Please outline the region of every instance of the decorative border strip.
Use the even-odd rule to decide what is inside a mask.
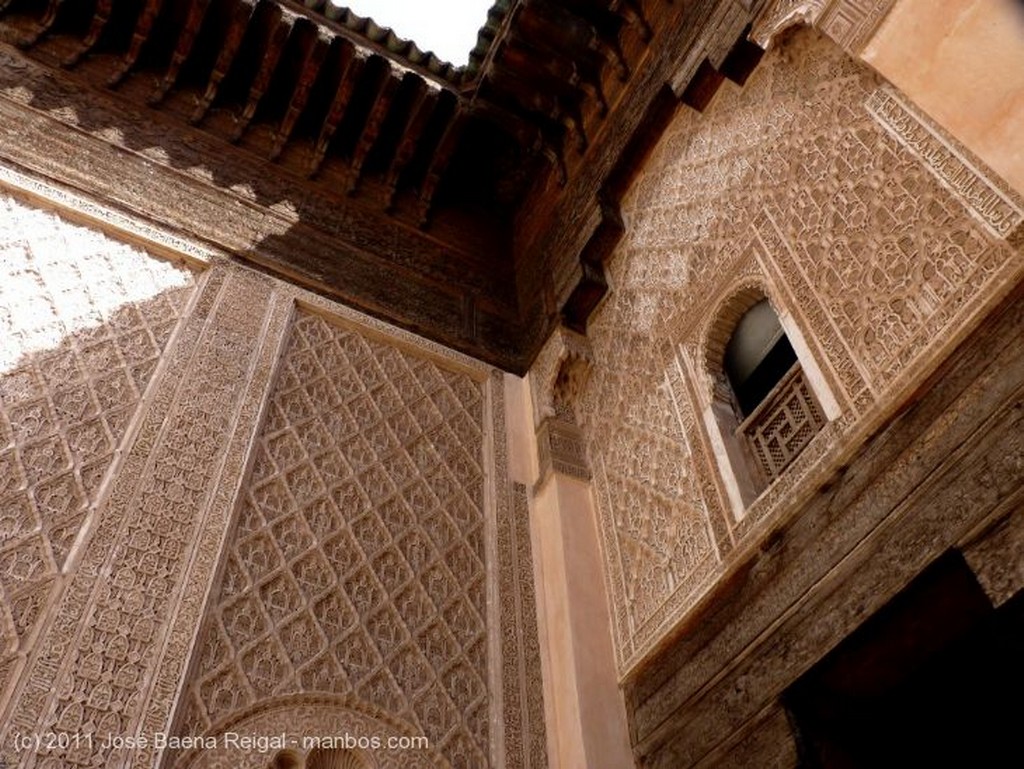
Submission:
[[[505,408],[504,373],[493,369],[487,385],[491,417],[494,511],[488,555],[491,560],[488,579],[493,583],[494,610],[489,615],[490,654],[494,655],[491,665],[492,717],[497,726],[492,735],[492,761],[509,769],[547,769],[547,745],[539,641],[526,485],[511,482],[509,475],[508,439]]]
[[[893,87],[885,85],[875,90],[865,102],[865,108],[889,134],[921,161],[942,185],[955,195],[979,221],[1000,238],[1007,238],[1024,219],[1024,202],[1003,184],[998,181],[994,173],[986,171],[983,163],[964,147],[940,130]]]
[[[591,484],[605,557],[603,572],[609,602],[615,658],[620,671],[627,671],[633,663],[635,652],[633,618],[627,604],[629,596],[623,565],[621,542],[618,532],[610,486],[603,455],[597,454],[594,461],[594,474]]]
[[[515,483],[512,487],[512,506],[505,505],[498,521],[497,536],[501,601],[501,660],[502,674],[505,766],[511,769],[547,769],[547,740],[541,677],[541,657],[537,623],[537,610],[534,586],[527,489],[523,483]]]
[[[156,248],[163,255],[175,258],[183,258],[194,266],[207,267],[217,257],[224,256],[223,252],[191,239],[185,238],[79,194],[66,187],[16,169],[0,162],[0,185],[29,196],[47,207],[59,207],[60,213],[83,219],[88,223],[119,239],[128,236],[134,240],[141,241],[143,246]]]
[[[248,384],[231,434],[221,475],[211,504],[194,540],[189,570],[182,576],[178,596],[171,602],[174,608],[168,632],[155,667],[153,689],[140,711],[143,733],[168,732],[178,704],[183,696],[187,664],[199,639],[199,632],[227,538],[231,531],[238,495],[275,378],[274,373],[287,338],[295,304],[272,289],[273,282],[255,275],[246,276],[242,270],[237,270],[242,278],[250,277],[249,292],[270,287],[270,295],[266,303],[259,345],[248,376]],[[154,766],[159,757],[153,747],[135,752],[131,757],[131,766]]]

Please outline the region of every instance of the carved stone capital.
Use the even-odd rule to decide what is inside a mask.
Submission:
[[[563,326],[556,329],[542,350],[531,371],[535,409],[535,424],[538,428],[545,419],[558,415],[571,423],[575,422],[573,404],[585,385],[593,362],[593,353],[586,337]]]
[[[537,431],[538,457],[540,469],[540,483],[546,480],[550,473],[555,472],[588,481],[591,475],[587,458],[585,436],[579,426],[558,416],[553,416],[544,420]]]

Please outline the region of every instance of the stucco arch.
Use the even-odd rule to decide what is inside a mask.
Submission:
[[[366,769],[450,769],[449,763],[435,750],[424,748],[387,747],[388,738],[422,738],[422,732],[407,722],[353,697],[327,694],[297,694],[266,699],[215,724],[202,736],[216,739],[216,746],[189,750],[175,766],[187,769],[266,769],[280,752],[305,761],[317,748],[333,744],[327,741],[348,735],[358,739],[380,738],[381,748],[368,748],[363,741],[349,753]],[[276,742],[265,751],[239,751],[225,736],[230,734],[274,738],[283,737],[285,743]]]

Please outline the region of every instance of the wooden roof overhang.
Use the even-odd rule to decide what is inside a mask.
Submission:
[[[7,66],[0,65],[0,89],[29,91],[24,105],[40,120],[61,123],[81,138],[60,145],[27,137],[0,144],[0,159],[75,183],[118,206],[226,248],[239,258],[510,371],[524,373],[559,318],[580,329],[606,289],[602,265],[622,233],[617,204],[637,168],[679,102],[694,105],[730,71],[742,74],[757,60],[743,36],[755,8],[735,0],[501,0],[492,8],[467,67],[455,68],[368,20],[318,0],[0,0],[0,39],[7,43]],[[93,140],[118,144],[124,168],[91,168],[83,159]],[[155,164],[181,182],[142,189],[140,180]],[[30,78],[13,61],[19,56],[36,68]]]

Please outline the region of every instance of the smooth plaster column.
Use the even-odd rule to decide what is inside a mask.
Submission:
[[[525,429],[511,429],[510,471],[534,482],[530,510],[539,611],[546,714],[548,721],[549,765],[553,769],[624,769],[634,766],[622,693],[619,687],[610,628],[610,619],[594,501],[588,481],[558,470],[559,462],[549,462],[545,475],[537,482],[537,451],[529,389],[524,381],[507,377],[511,422]]]

